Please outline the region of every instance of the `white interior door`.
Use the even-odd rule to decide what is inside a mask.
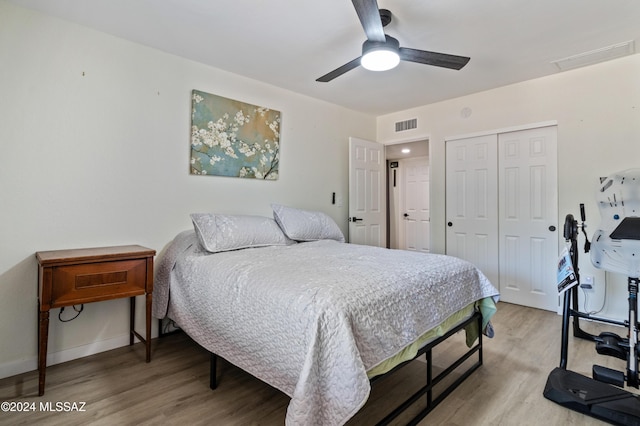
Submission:
[[[557,127],[552,126],[513,132],[503,133],[498,136],[500,210],[499,214],[500,234],[500,287],[501,299],[508,302],[554,311],[558,310],[558,297],[556,279],[558,251],[557,194]]]
[[[476,265],[497,288],[500,284],[498,260],[499,256],[498,245],[497,139],[497,134],[449,141],[446,142],[446,216],[447,220],[446,243],[446,253],[469,261]]]
[[[384,146],[378,143],[351,137],[349,141],[349,243],[386,247],[386,194],[385,175],[386,167]]]
[[[401,248],[413,251],[430,252],[430,216],[429,193],[429,167],[428,158],[424,157],[401,160],[402,180],[401,220],[404,230],[402,231],[403,239],[401,243]]]

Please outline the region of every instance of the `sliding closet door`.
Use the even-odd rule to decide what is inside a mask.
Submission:
[[[551,126],[455,140],[446,141],[446,253],[468,260],[478,266],[499,290],[503,301],[553,311],[558,310],[558,298],[556,286],[556,276],[559,236],[557,202],[557,127]]]
[[[559,233],[557,219],[557,128],[553,126],[500,134],[498,138],[499,187],[500,199],[499,220],[500,248],[500,291],[502,300],[509,302],[547,310],[558,311],[558,301],[556,278]]]
[[[447,220],[446,243],[446,254],[471,261],[484,273],[495,286],[499,289],[498,244],[497,143],[497,134],[484,136],[446,141],[446,216]]]

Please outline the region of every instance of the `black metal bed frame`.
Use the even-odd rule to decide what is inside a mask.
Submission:
[[[478,368],[483,364],[482,316],[479,312],[475,312],[472,316],[449,331],[421,348],[413,359],[403,362],[385,374],[375,377],[370,380],[372,384],[384,377],[393,373],[423,354],[426,354],[427,367],[426,384],[398,406],[378,423],[377,426],[387,425],[426,394],[426,407],[417,414],[407,425],[416,425],[440,404],[443,400]],[[470,348],[441,372],[433,376],[433,365],[432,352],[434,348],[462,329],[476,321],[479,332],[477,343]],[[433,391],[434,387],[456,370],[476,353],[478,357],[477,361],[463,370],[461,375],[457,378],[436,396],[434,398]],[[217,368],[217,355],[210,351],[210,387],[213,391],[217,386],[216,372]]]

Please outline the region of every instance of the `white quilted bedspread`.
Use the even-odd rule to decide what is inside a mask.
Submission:
[[[341,243],[331,240],[249,249],[212,254],[201,249],[193,233],[185,232],[177,237],[160,260],[156,277],[154,296],[154,317],[171,317],[199,344],[287,394],[291,399],[286,416],[286,425],[342,425],[361,408],[368,398],[370,386],[366,371],[391,356],[458,310],[483,297],[497,296],[498,292],[481,272],[468,262],[447,256],[392,250]]]

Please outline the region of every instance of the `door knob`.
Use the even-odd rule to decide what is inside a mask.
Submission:
[[[352,222],[356,222],[364,220],[362,218],[358,218],[354,216],[353,218],[352,216],[349,220]]]
[[[453,225],[453,223],[449,221],[447,224],[448,227],[452,227]]]
[[[409,217],[409,214],[408,213],[404,213],[403,215],[405,218]]]
[[[554,232],[556,229],[556,227],[552,225],[548,227],[549,231]]]

